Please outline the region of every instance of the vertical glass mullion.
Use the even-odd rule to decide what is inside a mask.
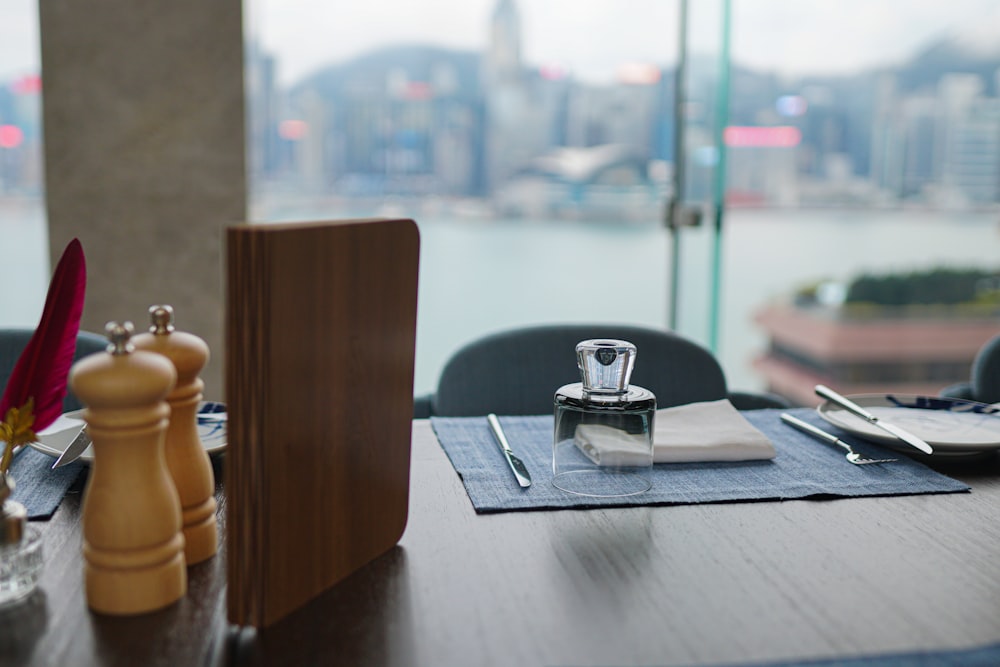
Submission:
[[[713,217],[713,243],[711,297],[711,303],[709,311],[709,348],[716,353],[718,349],[719,327],[721,304],[722,256],[722,237],[725,208],[726,168],[726,149],[724,134],[729,115],[730,63],[731,0],[722,0],[722,15],[721,38],[719,64],[720,72],[718,87],[716,92],[717,100],[715,119],[715,144],[718,158],[715,168]]]

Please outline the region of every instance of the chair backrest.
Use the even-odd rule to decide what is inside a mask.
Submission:
[[[581,381],[574,348],[579,341],[594,338],[612,338],[628,340],[637,346],[637,354],[632,383],[649,389],[656,395],[658,408],[700,401],[721,399],[727,397],[727,387],[722,369],[711,353],[695,343],[669,331],[641,327],[604,324],[568,324],[528,327],[493,334],[464,346],[451,357],[443,370],[432,403],[432,414],[442,416],[473,416],[494,413],[506,415],[547,414],[553,412],[553,394],[562,385]]]
[[[17,361],[34,332],[33,329],[12,328],[10,329],[0,329],[0,394],[3,391]],[[74,359],[78,360],[87,355],[104,350],[108,343],[106,338],[97,334],[81,331],[78,335]],[[76,397],[68,390],[63,405],[65,412],[81,409],[82,405]]]
[[[985,403],[993,403],[1000,402],[1000,335],[997,335],[982,346],[977,354],[973,364],[971,381],[974,400]]]

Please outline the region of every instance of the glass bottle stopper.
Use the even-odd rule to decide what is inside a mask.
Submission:
[[[164,305],[154,305],[149,308],[149,312],[151,321],[149,332],[158,335],[165,335],[173,332],[175,328],[173,324],[174,319],[174,315],[172,306],[163,304]]]
[[[637,350],[636,346],[624,340],[608,339],[592,339],[583,341],[577,344],[576,351],[584,392],[600,394],[623,394],[628,391],[630,376],[634,367]]]

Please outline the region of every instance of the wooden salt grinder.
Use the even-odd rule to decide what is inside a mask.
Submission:
[[[82,517],[85,590],[89,607],[98,612],[119,615],[137,614],[164,608],[185,595],[187,584],[179,498],[163,459],[163,441],[170,411],[165,399],[177,380],[173,365],[160,355],[134,350],[130,342],[132,323],[109,323],[105,329],[111,342],[106,353],[96,353],[77,362],[71,370],[70,386],[86,407],[83,414],[95,454],[83,501]]]
[[[209,457],[201,442],[197,427],[197,410],[203,395],[204,382],[198,377],[209,359],[209,348],[202,339],[192,334],[174,330],[173,309],[168,305],[155,305],[149,308],[152,325],[147,333],[136,336],[133,341],[136,348],[164,355],[172,362],[177,372],[178,379],[174,390],[166,397],[172,412],[166,435],[165,450],[167,466],[173,479],[181,501],[186,563],[190,566],[216,555],[218,542],[214,475]]]

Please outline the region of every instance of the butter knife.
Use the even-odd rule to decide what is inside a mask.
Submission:
[[[84,426],[77,435],[60,455],[51,467],[52,470],[68,464],[79,458],[91,443],[91,440],[86,432],[86,428]]]
[[[888,423],[867,411],[854,402],[823,385],[815,385],[816,394],[837,404],[854,414],[864,419],[871,424],[893,435],[904,442],[927,454],[933,454],[933,448],[925,441],[895,424]]]
[[[502,428],[496,415],[491,412],[487,417],[491,430],[520,486],[525,489],[531,485],[531,478],[524,464],[512,451]]]

